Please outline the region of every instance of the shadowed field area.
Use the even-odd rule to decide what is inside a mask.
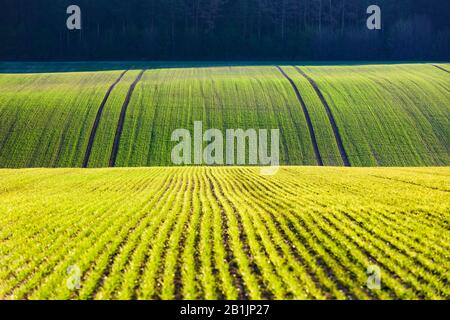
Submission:
[[[280,129],[280,164],[290,165],[361,166],[450,166],[449,128],[450,124],[450,101],[448,64],[433,65],[429,64],[306,66],[269,65],[265,66],[211,66],[198,64],[186,67],[163,67],[156,65],[116,65],[112,63],[99,63],[99,69],[109,67],[117,71],[66,72],[74,68],[83,68],[83,64],[51,64],[52,68],[60,67],[60,73],[33,73],[38,64],[29,64],[29,74],[0,73],[0,168],[52,167],[119,167],[172,166],[171,151],[176,144],[170,140],[172,132],[178,128],[193,129],[194,121],[202,121],[204,129]],[[3,64],[4,70],[15,70],[28,64]]]

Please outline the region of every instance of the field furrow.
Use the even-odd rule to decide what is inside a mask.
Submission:
[[[282,167],[275,176],[261,176],[259,167],[200,167],[160,168],[126,169],[48,169],[0,170],[0,222],[0,298],[5,299],[386,299],[448,299],[450,295],[450,234],[448,230],[450,215],[449,173],[447,168],[378,168]],[[376,267],[381,273],[381,288],[367,288],[368,267]]]

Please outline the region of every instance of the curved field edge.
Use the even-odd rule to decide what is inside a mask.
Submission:
[[[97,169],[42,169],[0,170],[0,299],[383,299],[448,299],[450,295],[450,168],[372,168],[282,167],[274,177],[260,176],[260,168],[240,167],[204,168],[200,167],[160,168]],[[381,272],[381,290],[372,290],[367,287],[368,266],[377,266]],[[71,270],[80,270],[80,288],[72,291],[67,285],[72,275]]]

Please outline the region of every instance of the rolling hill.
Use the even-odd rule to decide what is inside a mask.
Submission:
[[[367,166],[450,166],[450,98],[448,65],[415,64],[326,66],[244,66],[186,67],[142,66],[125,69],[119,65],[99,65],[98,71],[73,72],[80,65],[58,64],[59,72],[30,68],[29,72],[14,73],[19,66],[2,64],[0,77],[0,167],[7,168],[42,167],[109,167],[171,166],[170,152],[175,144],[170,141],[171,133],[178,128],[192,129],[194,121],[203,121],[204,128],[281,129],[281,165]]]

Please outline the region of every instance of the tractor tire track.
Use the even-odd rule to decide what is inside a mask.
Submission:
[[[296,66],[293,67],[303,76],[307,79],[314,89],[326,110],[329,120],[331,124],[340,153],[342,159],[345,167],[349,167],[351,166],[349,161],[348,156],[343,145],[342,139],[334,117],[332,111],[322,93],[314,80],[307,75],[306,73]]]
[[[120,140],[123,129],[123,127],[128,106],[131,100],[132,95],[138,82],[142,79],[144,72],[145,74],[146,68],[139,73],[139,74],[135,80],[131,85],[128,92],[122,107],[117,127],[113,145],[109,166],[111,167],[115,167],[116,162],[119,148],[120,144]]]
[[[449,71],[446,69],[437,65],[431,65],[437,68],[442,71],[447,72],[445,73],[450,73],[450,71]]]
[[[120,75],[113,84],[109,87],[99,108],[92,128],[88,142],[82,167],[87,168],[91,154],[93,145],[98,128],[101,117],[105,106],[108,100],[111,93],[116,86],[121,80],[128,71],[129,70],[124,70]]]
[[[410,181],[406,181],[401,179],[394,178],[386,176],[374,175],[372,173],[371,177],[376,177],[374,178],[389,180],[411,185],[418,187],[429,189],[436,191],[439,191],[448,193],[450,192],[449,190],[441,189],[437,187],[430,186],[424,185]]]
[[[319,166],[323,166],[323,162],[318,146],[317,141],[312,123],[309,113],[309,112],[303,99],[297,87],[294,82],[285,72],[280,66],[276,66],[276,67],[281,73],[290,83],[296,94],[297,98],[300,103],[307,122],[309,132],[314,150],[317,163]],[[292,114],[290,109],[289,107],[289,112],[291,113],[291,117],[292,119]],[[297,129],[299,133],[300,132],[298,127]]]

